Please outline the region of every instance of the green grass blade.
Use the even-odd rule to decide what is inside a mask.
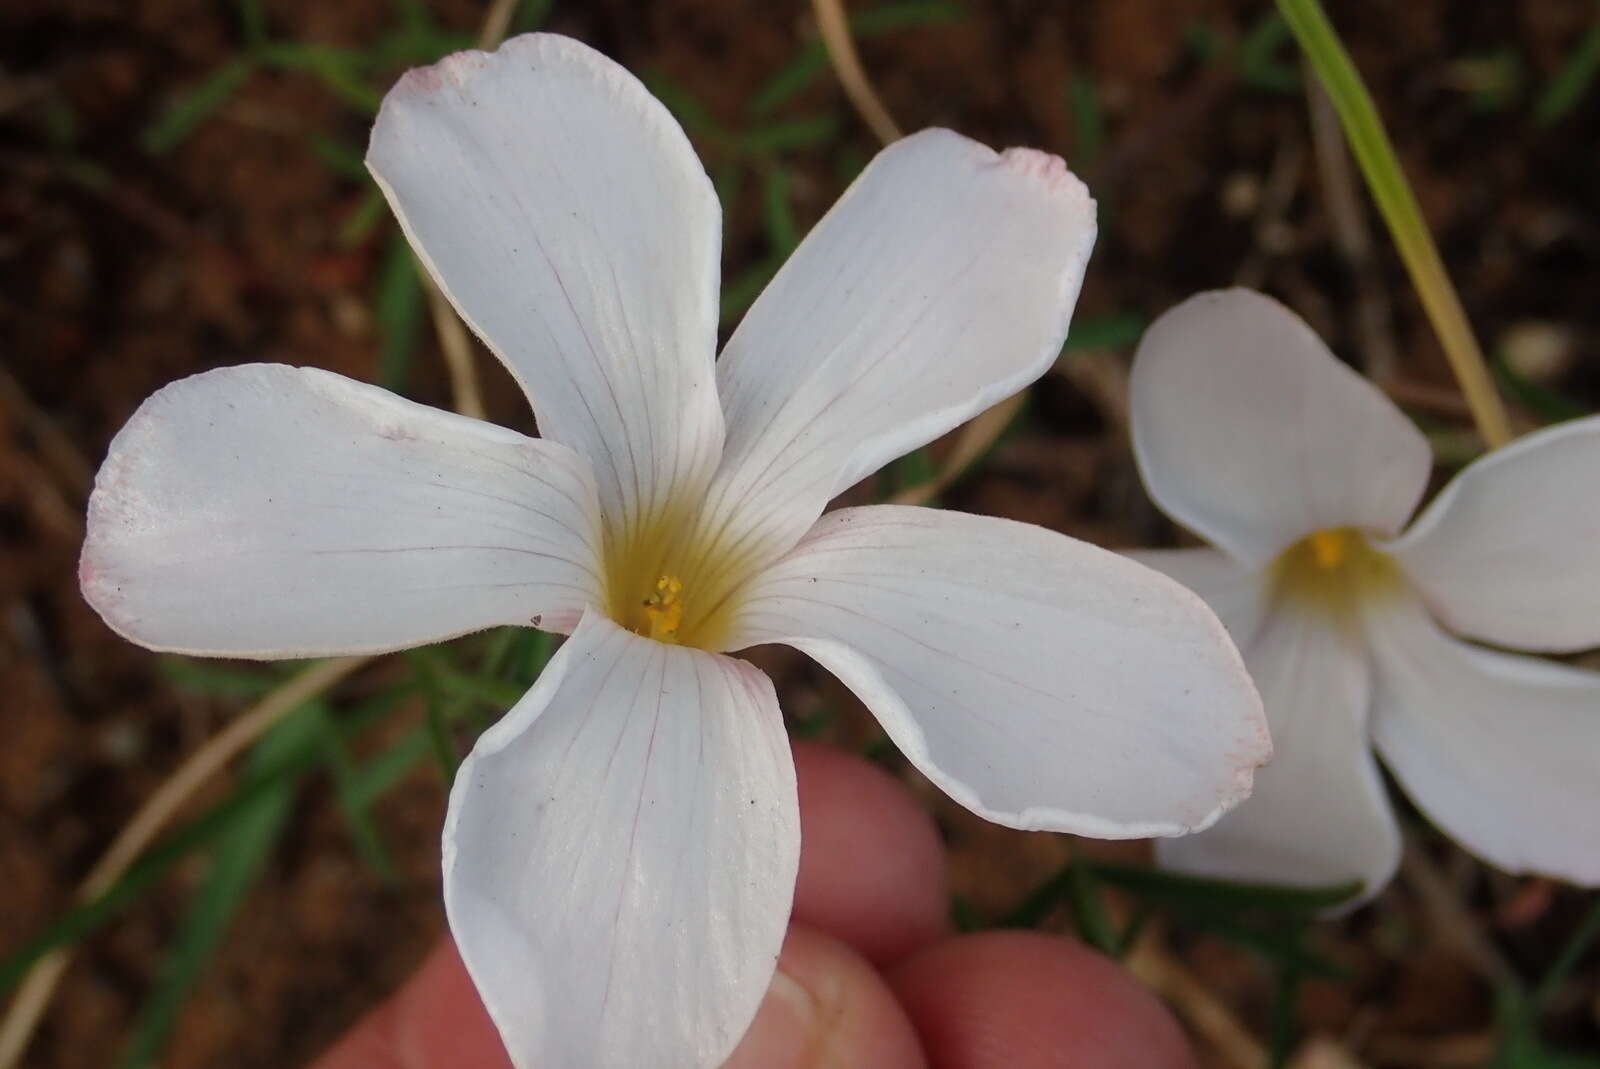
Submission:
[[[397,393],[406,394],[419,345],[424,312],[423,294],[414,259],[404,235],[397,231],[391,239],[380,270],[374,302],[374,316],[380,332],[379,384]]]
[[[688,132],[702,136],[716,146],[725,146],[731,139],[705,106],[686,89],[659,73],[647,73],[642,79],[651,93],[668,108]]]
[[[14,987],[41,956],[90,934],[145,891],[192,852],[228,834],[236,822],[263,798],[315,768],[324,755],[315,738],[303,740],[283,753],[266,754],[222,801],[156,843],[133,863],[122,877],[97,899],[71,907],[0,962],[0,996]],[[407,685],[392,688],[361,703],[337,719],[339,729],[346,734],[366,728],[389,715],[415,696],[416,687]],[[356,804],[369,804],[375,797],[370,774],[351,789]]]
[[[1099,159],[1104,145],[1104,118],[1097,90],[1093,80],[1075,75],[1068,84],[1068,103],[1073,117],[1074,139],[1074,151],[1073,168],[1080,173],[1087,173]]]
[[[746,107],[747,114],[754,118],[766,117],[805,91],[827,67],[828,59],[820,42],[811,42],[798,55],[776,71],[750,99]]]
[[[1124,349],[1135,345],[1142,336],[1147,323],[1142,317],[1126,313],[1115,313],[1101,317],[1078,320],[1072,323],[1062,351],[1066,353],[1091,349]]]
[[[364,183],[371,178],[361,154],[342,142],[326,136],[319,135],[311,139],[310,146],[313,155],[331,170],[354,182]]]
[[[309,74],[317,78],[337,97],[364,114],[375,115],[381,102],[381,94],[357,73],[364,65],[364,57],[358,52],[322,45],[295,42],[267,44],[256,50],[256,54],[263,63],[279,69]]]
[[[769,257],[751,266],[732,279],[725,282],[720,295],[720,320],[724,325],[731,324],[745,312],[776,273],[784,260],[782,256]]]
[[[1237,64],[1241,80],[1253,88],[1276,92],[1294,93],[1301,89],[1301,79],[1298,70],[1291,66],[1280,62],[1277,58],[1279,51],[1289,38],[1289,28],[1282,16],[1272,13],[1264,17],[1240,43]]]
[[[215,845],[210,868],[184,917],[176,941],[163,964],[158,984],[142,1007],[120,1065],[130,1069],[153,1065],[185,1001],[265,866],[289,816],[297,779],[282,777],[234,817],[228,834]],[[311,703],[274,726],[253,748],[248,764],[253,771],[268,768],[306,746],[320,735],[319,719],[327,715],[319,703]]]
[[[789,174],[784,168],[775,165],[767,170],[764,188],[763,212],[768,240],[774,254],[786,259],[798,245],[800,240],[799,228],[792,211]]]
[[[523,0],[513,18],[509,32],[512,36],[537,30],[543,27],[550,15],[553,7],[553,0]]]
[[[1234,910],[1256,908],[1307,913],[1320,911],[1347,903],[1358,895],[1362,888],[1359,881],[1323,887],[1306,887],[1226,880],[1195,876],[1151,867],[1092,861],[1087,863],[1100,881],[1149,899],[1177,904]]]
[[[238,0],[238,11],[241,35],[247,46],[255,47],[266,41],[265,19],[261,0]]]
[[[325,707],[318,705],[316,711],[318,739],[325,763],[333,779],[337,803],[348,827],[358,855],[384,883],[394,883],[397,879],[397,873],[370,812],[370,804],[364,804],[357,793],[359,771],[350,754],[337,723]]]
[[[452,697],[481,703],[501,712],[506,711],[526,694],[526,687],[518,682],[508,682],[480,675],[474,675],[460,672],[448,666],[434,662],[428,667],[432,674],[432,682],[442,697]]]
[[[378,226],[388,218],[387,204],[382,194],[375,186],[368,189],[361,203],[340,226],[336,242],[343,248],[353,248],[367,239]]]
[[[1490,358],[1491,369],[1499,383],[1515,400],[1531,409],[1544,420],[1550,422],[1559,422],[1589,415],[1589,408],[1567,397],[1558,391],[1529,379],[1515,371],[1500,354],[1492,354]]]
[[[159,669],[164,677],[181,690],[207,697],[253,700],[263,697],[282,682],[282,673],[270,670],[254,669],[240,669],[202,660],[174,655],[163,655],[158,660]]]
[[[1566,62],[1539,98],[1534,109],[1534,119],[1537,125],[1544,126],[1552,125],[1566,116],[1588,90],[1600,69],[1600,5],[1597,5],[1595,21],[1577,45]]]
[[[850,23],[857,40],[880,36],[897,30],[955,22],[966,14],[959,5],[945,0],[908,0],[908,2],[887,3],[858,13],[851,17]],[[770,114],[805,91],[829,65],[823,42],[811,41],[790,61],[773,74],[751,98],[746,107],[747,114],[758,119]]]
[[[1480,434],[1491,449],[1511,440],[1510,424],[1494,386],[1493,379],[1411,189],[1405,177],[1370,94],[1318,0],[1277,0],[1278,6],[1335,107],[1348,142],[1464,396]]]
[[[823,145],[837,136],[841,126],[838,116],[825,114],[780,121],[742,134],[734,141],[740,153],[752,156],[769,156],[787,152],[801,151]]]
[[[425,706],[426,727],[433,754],[445,783],[453,783],[459,760],[451,734],[448,714],[446,710],[446,689],[443,680],[454,675],[435,650],[418,649],[407,652],[406,656],[421,683]]]
[[[173,149],[224,105],[257,69],[251,58],[241,57],[227,62],[197,87],[175,100],[154,123],[147,127],[141,137],[141,146],[150,155],[161,155]]]
[[[1115,955],[1121,941],[1106,911],[1100,888],[1089,866],[1074,863],[1067,867],[1067,898],[1071,906],[1076,927],[1085,942],[1107,955]]]
[[[1273,1069],[1280,1069],[1287,1065],[1293,1050],[1296,1036],[1296,1024],[1302,976],[1299,970],[1290,965],[1277,969],[1274,997],[1270,1018],[1269,1035],[1270,1039],[1269,1064]]]
[[[1543,975],[1535,988],[1532,1000],[1535,1006],[1546,1006],[1560,988],[1582,957],[1593,945],[1600,933],[1600,897],[1598,897],[1573,934]]]
[[[433,746],[428,730],[419,726],[402,736],[383,751],[355,770],[349,785],[349,804],[362,810],[372,806],[397,785],[430,755]]]

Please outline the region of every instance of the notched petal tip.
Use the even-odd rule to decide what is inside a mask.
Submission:
[[[379,132],[395,122],[397,114],[412,106],[438,107],[451,94],[472,106],[478,103],[471,95],[476,83],[495,68],[520,63],[535,71],[546,65],[585,73],[598,83],[615,88],[619,82],[635,83],[634,76],[604,54],[578,40],[558,34],[528,33],[507,39],[494,50],[467,49],[450,54],[432,64],[411,68],[403,73],[382,100],[369,143],[366,161],[368,168],[376,173],[375,150],[380,144]]]
[[[1086,185],[1070,168],[1066,160],[1059,156],[1032,147],[1010,147],[999,153],[997,162],[1001,165],[1044,184],[1053,192],[1081,200],[1086,207],[1093,208],[1095,203]]]

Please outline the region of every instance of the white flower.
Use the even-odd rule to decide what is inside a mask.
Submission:
[[[800,843],[794,773],[772,683],[726,650],[779,641],[805,650],[852,687],[915,766],[975,812],[1009,825],[1111,836],[1171,835],[1205,825],[1244,794],[1269,749],[1259,702],[1227,634],[1200,600],[1167,578],[1115,555],[1022,523],[907,507],[822,510],[831,496],[1036,379],[1058,354],[1094,236],[1093,202],[1059,159],[1027,149],[998,154],[948,131],[925,131],[882,153],[801,245],[715,361],[720,212],[714,192],[681,129],[632,76],[580,43],[538,34],[407,74],[384,102],[367,158],[414,247],[463,317],[508,367],[536,409],[542,439],[439,412],[322,371],[259,364],[196,375],[153,395],[118,436],[96,483],[82,568],[84,593],[116,630],[151,648],[230,656],[287,657],[398,649],[496,625],[531,624],[571,634],[530,693],[482,737],[456,778],[444,834],[445,895],[451,930],[518,1066],[706,1066],[724,1058],[746,1028],[771,977],[789,912]]]
[[[1368,740],[1421,811],[1468,849],[1506,870],[1545,873],[1588,885],[1600,881],[1600,674],[1473,646],[1446,633],[1531,651],[1570,651],[1600,644],[1600,419],[1581,419],[1535,433],[1466,467],[1404,534],[1399,534],[1427,486],[1432,460],[1424,437],[1382,393],[1332,356],[1306,325],[1278,303],[1250,291],[1201,294],[1165,314],[1150,328],[1135,359],[1131,387],[1133,438],[1144,481],[1164,511],[1217,547],[1136,554],[1203,595],[1229,627],[1265,700],[1276,753],[1249,800],[1206,833],[1157,846],[1164,864],[1197,873],[1314,884],[1360,878],[1371,896],[1393,875],[1400,851],[1398,831]]]

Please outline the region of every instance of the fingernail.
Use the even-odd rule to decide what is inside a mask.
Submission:
[[[792,1025],[793,1035],[809,1035],[815,1024],[818,1016],[818,1003],[808,989],[788,974],[780,970],[774,974],[768,995],[773,1011],[784,1013],[787,1024]]]

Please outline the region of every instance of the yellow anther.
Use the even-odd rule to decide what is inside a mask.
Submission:
[[[683,619],[684,605],[681,596],[684,584],[675,576],[662,575],[655,581],[653,592],[643,601],[643,610],[649,625],[649,638],[664,642],[674,642]]]
[[[1334,529],[1319,531],[1309,536],[1308,541],[1316,565],[1325,570],[1331,570],[1343,565],[1349,556],[1351,545],[1351,536],[1345,531]]]

